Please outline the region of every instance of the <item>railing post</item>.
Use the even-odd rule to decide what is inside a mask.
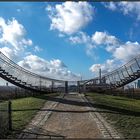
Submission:
[[[78,93],[80,93],[80,83],[81,82],[77,81],[77,85]]]
[[[100,85],[102,82],[102,78],[101,71],[101,67],[99,70],[99,81]]]
[[[140,66],[136,58],[135,59],[135,60],[139,68],[140,68]]]
[[[119,72],[118,70],[117,73],[119,77],[120,81],[121,79]]]
[[[86,84],[83,84],[83,92],[85,95],[86,91]]]
[[[122,73],[124,80],[125,78],[125,77],[123,73],[123,71],[120,72]]]
[[[65,93],[68,93],[68,81],[65,81]]]
[[[40,92],[41,90],[41,78],[40,76],[40,82],[39,80],[40,84],[39,82],[40,86]]]
[[[126,66],[124,64],[125,69],[127,72],[128,76],[130,76],[129,72],[128,71]]]
[[[10,131],[11,129],[12,131],[12,109],[11,105],[12,107],[12,102],[10,100],[8,103],[8,121],[9,127],[8,125]]]
[[[54,81],[52,81],[51,92],[55,91],[53,90],[54,88]]]

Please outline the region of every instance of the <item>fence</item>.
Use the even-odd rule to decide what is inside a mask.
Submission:
[[[136,89],[132,87],[128,87],[124,89],[122,88],[117,89],[113,90],[108,90],[104,92],[103,93],[116,96],[122,96],[130,98],[139,99],[140,99],[140,89]]]
[[[39,94],[39,93],[27,90],[14,86],[0,86],[0,100],[6,100],[18,98],[31,96]]]
[[[11,102],[9,101],[0,101],[0,138],[5,138],[7,133],[12,129],[12,121],[10,120],[12,120],[11,116],[12,118],[11,113]]]

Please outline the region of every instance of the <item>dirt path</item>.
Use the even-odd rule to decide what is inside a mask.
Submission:
[[[104,138],[105,136],[102,132],[102,131],[96,121],[98,119],[94,119],[94,115],[91,114],[94,113],[92,109],[89,105],[83,98],[80,94],[68,94],[63,97],[65,98],[59,97],[61,98],[50,98],[46,103],[43,109],[44,111],[39,111],[35,118],[31,122],[20,136],[19,138],[51,138],[49,137],[58,138]],[[109,135],[106,136],[110,137]]]

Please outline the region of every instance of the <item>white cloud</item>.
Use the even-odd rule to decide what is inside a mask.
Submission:
[[[84,44],[86,47],[86,54],[94,59],[96,59],[97,58],[93,51],[91,50],[96,47],[92,41],[91,37],[85,33],[83,32],[78,32],[75,36],[71,36],[69,37],[69,41],[73,44]]]
[[[39,73],[37,72],[42,72],[46,71],[44,72],[48,71],[47,65],[48,67],[48,62],[41,58],[35,55],[31,55],[33,54],[26,56],[22,61],[18,62],[19,65],[24,67],[25,68],[26,68],[33,71]]]
[[[126,63],[133,58],[138,55],[139,55],[140,49],[140,44],[137,42],[133,42],[129,41],[125,42],[119,41],[119,39],[114,36],[108,34],[104,32],[95,32],[92,36],[92,40],[96,45],[96,46],[100,45],[104,45],[105,49],[107,52],[111,53],[111,55],[112,59],[108,59],[105,63],[101,64],[94,64],[88,69],[96,75],[97,75],[99,67],[102,69],[102,73],[106,73],[111,71]]]
[[[96,72],[99,71],[100,67],[101,69],[101,64],[94,64],[88,69],[92,72]]]
[[[120,61],[126,62],[133,58],[134,57],[139,54],[140,50],[140,44],[137,42],[131,42],[130,41],[126,42],[125,44],[123,44],[116,48],[114,52],[113,51],[113,56],[117,59],[122,60]]]
[[[68,34],[72,34],[78,31],[88,24],[92,19],[92,16],[94,11],[92,6],[87,2],[76,2],[68,1],[61,4],[56,4],[55,7],[53,7],[49,5],[46,8],[46,9],[49,13],[49,16],[51,20],[51,24],[50,28],[51,30],[55,30],[55,29],[63,33]]]
[[[26,32],[26,31],[22,24],[20,24],[17,20],[13,18],[11,21],[9,20],[6,22],[4,18],[0,17],[0,46],[1,46],[0,50],[6,55],[10,57],[10,59],[12,59],[17,60],[19,56],[20,58],[24,52],[25,48],[29,47],[27,46],[32,46],[33,44],[32,40],[31,39],[27,39],[25,38]]]
[[[18,62],[19,65],[35,73],[48,77],[56,79],[67,80],[78,80],[80,79],[79,75],[74,74],[70,71],[68,70],[66,66],[61,60],[57,59],[52,60],[48,61],[35,55],[29,55],[25,57],[22,61]]]
[[[2,37],[0,38],[0,42],[4,44],[7,44],[8,43],[12,45],[13,47],[14,45],[14,48],[18,50],[21,45],[32,45],[32,41],[29,39],[25,39],[24,36],[26,31],[25,30],[23,26],[23,25],[20,24],[17,20],[13,18],[12,21],[8,20],[7,25],[5,21],[1,16],[0,18],[0,25]]]
[[[99,69],[101,69],[102,74],[107,74],[105,73],[110,72],[117,68],[120,64],[121,63],[119,63],[114,59],[107,59],[105,63],[101,64],[94,64],[88,69],[93,73],[94,73],[95,76],[99,76]]]
[[[73,44],[84,44],[86,47],[86,51],[87,55],[93,58],[93,59],[97,59],[98,57],[93,50],[93,49],[98,47],[104,45],[106,50],[109,52],[112,52],[116,47],[120,45],[120,43],[118,39],[114,36],[109,34],[110,33],[105,32],[101,32],[97,31],[95,33],[90,36],[83,32],[78,32],[76,35],[72,36],[69,37],[69,41]]]
[[[10,48],[6,47],[2,47],[1,49],[0,47],[0,51],[7,56],[7,57],[12,59],[16,57],[17,59],[18,57],[18,52]]]
[[[73,43],[74,44],[81,44],[85,43],[86,44],[91,42],[91,40],[90,35],[89,37],[86,33],[82,32],[78,32],[75,36],[71,36],[69,37],[69,41]]]
[[[140,50],[140,44],[137,42],[133,42],[129,41],[125,42],[120,41],[119,39],[114,36],[109,34],[105,32],[100,32],[96,31],[92,36],[92,40],[95,44],[95,45],[99,46],[97,45],[105,45],[105,47],[106,51],[110,52],[114,58],[112,59],[118,60],[122,62],[126,62],[127,61],[138,54],[139,54]]]
[[[113,11],[116,10],[117,7],[115,3],[113,2],[108,2],[110,3],[106,2],[108,3],[103,2],[104,6],[109,9]]]
[[[100,45],[102,44],[107,45],[116,45],[118,42],[117,38],[114,36],[107,34],[109,33],[104,32],[100,32],[96,31],[92,36],[92,40],[95,44]]]
[[[140,2],[131,2],[123,1],[121,2],[117,2],[103,3],[105,7],[111,10],[115,10],[113,11],[117,10],[120,11],[125,15],[136,15],[137,19],[140,20]]]
[[[33,51],[38,52],[36,51],[41,51],[41,48],[38,46],[33,47],[33,43],[31,39],[26,39],[26,31],[23,25],[19,23],[16,19],[13,18],[11,21],[9,19],[7,23],[1,16],[0,19],[0,51],[3,53],[8,57],[16,62],[18,62],[19,65],[35,73],[48,77],[57,79],[74,80],[79,80],[80,78],[78,75],[74,74],[70,71],[68,70],[66,66],[61,60],[57,59],[51,60],[52,61],[47,61],[44,59],[32,54],[32,53],[27,51],[28,47],[32,46],[33,48]]]
[[[87,55],[91,57],[95,60],[99,59],[95,52],[94,49],[100,47],[104,46],[103,50],[104,49],[111,54],[112,59],[111,60],[107,60],[104,64],[101,64],[104,73],[106,68],[106,72],[112,70],[112,67],[119,67],[120,65],[125,63],[131,59],[132,58],[139,54],[140,50],[140,44],[137,42],[133,42],[129,41],[125,42],[120,41],[118,38],[113,35],[110,35],[110,34],[106,32],[101,32],[97,31],[91,36],[90,36],[83,32],[80,32],[78,33],[74,36],[69,37],[69,41],[70,41],[74,44],[84,44],[86,47],[86,51]],[[95,70],[98,65],[93,65],[93,68],[91,65],[90,70],[90,71],[94,72],[94,68]],[[112,66],[110,64],[112,61]]]
[[[40,46],[35,46],[34,49],[35,52],[39,52],[42,51],[42,48],[38,47]]]
[[[51,59],[50,64],[56,68],[66,68],[66,66],[63,62],[58,59],[54,60],[52,60]]]

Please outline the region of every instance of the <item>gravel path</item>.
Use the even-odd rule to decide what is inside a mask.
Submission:
[[[79,94],[68,94],[63,97],[64,98],[53,97],[49,99],[46,103],[43,109],[44,111],[39,111],[38,113],[32,121],[20,136],[19,138],[104,138],[107,136],[107,138],[111,138],[109,134],[105,135],[104,134],[100,128],[99,121],[96,117],[92,108],[83,97]],[[105,130],[102,127],[103,131]],[[118,137],[116,136],[116,138],[120,138]]]

